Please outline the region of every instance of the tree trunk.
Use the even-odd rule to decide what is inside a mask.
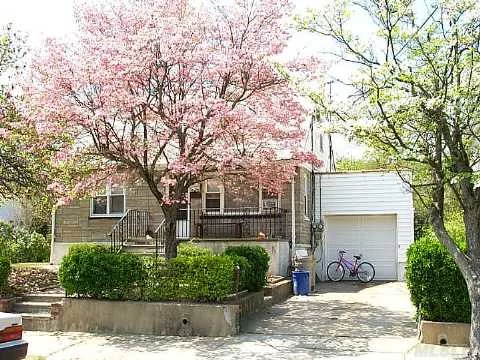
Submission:
[[[178,207],[174,205],[172,206],[162,206],[162,210],[164,214],[165,220],[165,256],[168,260],[177,256],[177,251],[178,241],[176,235],[176,227]]]
[[[470,336],[470,340],[469,359],[480,360],[480,279],[476,275],[468,274],[463,274],[466,281],[470,299],[471,305],[471,319]]]

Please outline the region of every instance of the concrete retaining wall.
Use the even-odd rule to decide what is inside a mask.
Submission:
[[[264,309],[264,294],[263,290],[259,292],[242,294],[236,296],[232,296],[226,304],[201,304],[191,303],[124,301],[115,301],[69,298],[64,298],[61,307],[56,308],[54,316],[46,322],[28,322],[28,330],[55,331],[103,332],[116,333],[166,335],[220,337],[238,335],[240,327],[240,319],[245,317],[249,314]]]
[[[289,261],[289,245],[288,241],[271,240],[241,239],[197,239],[193,241],[201,247],[210,249],[216,253],[222,253],[227,247],[231,246],[250,245],[248,246],[258,245],[264,248],[270,256],[269,269],[269,274],[276,275],[286,276],[288,271]]]
[[[235,304],[216,305],[210,304],[168,303],[161,303],[126,301],[103,301],[99,300],[66,298],[62,311],[57,321],[57,328],[64,331],[101,332],[141,334],[193,336],[233,336],[239,333],[240,306]]]
[[[246,318],[249,314],[257,312],[264,309],[265,305],[264,304],[264,290],[252,293],[247,293],[234,300],[230,301],[231,304],[237,304],[240,308],[240,318],[242,319]]]
[[[439,345],[458,346],[469,346],[470,324],[449,322],[435,322],[422,320],[420,326],[420,339],[422,343]]]
[[[21,298],[14,297],[12,298],[4,299],[0,299],[0,312],[11,312],[15,303]]]
[[[284,301],[289,298],[293,294],[292,289],[292,280],[287,279],[268,285],[265,289],[265,296],[272,296],[272,304],[276,304]]]

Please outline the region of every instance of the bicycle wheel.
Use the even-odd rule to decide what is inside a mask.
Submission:
[[[327,268],[327,276],[330,281],[337,282],[342,280],[345,274],[345,270],[343,266],[340,262],[336,261],[334,261],[329,264]]]
[[[366,283],[372,281],[375,275],[375,270],[372,264],[367,262],[363,262],[361,263],[360,263],[357,269],[357,277],[361,282]]]

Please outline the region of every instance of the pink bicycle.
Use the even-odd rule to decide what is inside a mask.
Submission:
[[[361,259],[361,255],[354,256],[355,260],[353,263],[353,259],[350,261],[344,258],[345,251],[341,250],[339,253],[339,260],[330,263],[327,268],[327,275],[329,280],[335,282],[341,281],[345,275],[345,268],[349,269],[350,277],[357,277],[361,282],[366,283],[372,281],[375,275],[375,270],[372,264],[368,262],[359,262]]]

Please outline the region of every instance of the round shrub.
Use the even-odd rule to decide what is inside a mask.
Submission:
[[[466,284],[461,273],[450,254],[440,242],[430,236],[425,236],[414,243],[408,249],[407,256],[406,279],[413,303],[417,309],[417,314],[420,318],[433,321],[456,322],[470,322],[471,308]]]
[[[179,244],[177,248],[177,256],[185,256],[189,257],[192,256],[196,256],[213,255],[213,251],[209,249],[205,248],[202,248],[192,242],[186,242]]]
[[[239,276],[238,281],[236,278],[234,279],[235,287],[234,291],[250,290],[250,289],[255,287],[255,279],[254,270],[250,264],[250,262],[245,257],[236,255],[227,255],[233,262],[239,271]]]
[[[0,292],[4,291],[6,288],[9,275],[10,275],[11,269],[10,261],[6,258],[4,257],[0,257]]]
[[[67,294],[100,299],[136,299],[140,297],[145,275],[142,259],[134,254],[124,253],[111,253],[107,247],[89,244],[81,245],[75,245],[71,247],[68,254],[63,259],[59,271],[59,277],[60,283],[65,290]]]
[[[245,280],[246,288],[250,291],[259,291],[266,285],[269,266],[269,256],[265,249],[260,246],[233,246],[227,248],[224,253],[225,255],[232,256],[239,256],[247,259],[251,267],[251,271],[248,271],[248,279]]]

